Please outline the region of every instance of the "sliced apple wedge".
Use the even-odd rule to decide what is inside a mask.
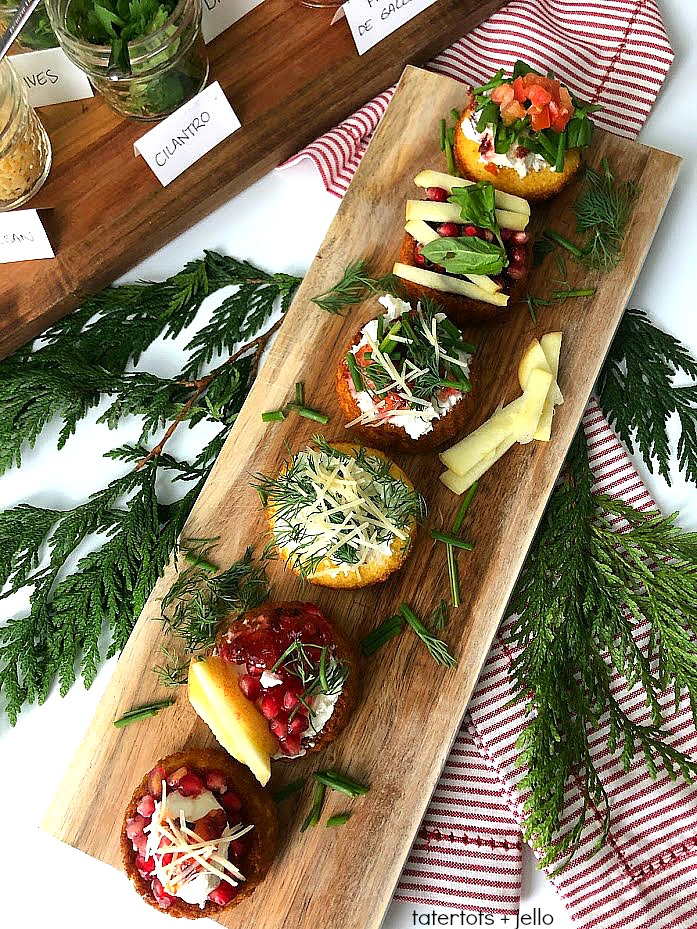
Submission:
[[[469,186],[476,182],[443,173],[430,170],[423,170],[414,179],[415,185],[422,188],[437,187],[442,188],[451,193],[454,188]],[[530,215],[530,204],[524,199],[499,190],[495,190],[495,203],[498,208]]]
[[[522,390],[525,390],[530,374],[536,367],[549,372],[553,378],[553,382],[551,386],[551,394],[553,403],[561,403],[563,398],[556,382],[556,374],[550,366],[547,358],[540,341],[533,339],[528,346],[520,360],[518,368],[518,378]]]
[[[439,234],[423,220],[413,220],[406,223],[405,227],[405,231],[411,235],[419,244],[424,245],[439,238]],[[475,274],[466,274],[467,279],[489,293],[495,293],[501,290],[501,286],[497,284],[489,277],[485,275]]]
[[[539,341],[534,338],[519,361],[518,375],[521,386],[524,390],[533,369],[538,368],[551,372],[553,379],[548,396],[545,401],[539,423],[534,436],[537,441],[549,441],[551,437],[551,429],[554,407],[563,402],[563,397],[556,380],[558,372],[562,333],[548,333]],[[541,340],[545,340],[548,351],[544,350]]]
[[[483,458],[463,475],[458,475],[449,470],[442,473],[440,479],[451,491],[459,495],[469,489],[473,483],[481,477],[515,444],[515,439],[509,435],[505,440],[498,445],[493,452]]]
[[[475,284],[458,278],[397,262],[393,267],[393,274],[412,283],[431,288],[441,292],[459,295],[490,304],[500,306],[507,306],[509,298],[507,294],[500,292],[490,293]]]
[[[458,204],[425,200],[408,200],[406,206],[406,221],[423,220],[427,222],[449,222],[462,223],[461,212]],[[528,224],[529,215],[505,210],[496,209],[495,213],[499,227],[516,231],[524,231]]]
[[[210,656],[203,659],[192,661],[189,668],[188,685],[188,694],[191,705],[209,727],[220,744],[234,758],[249,767],[261,785],[265,785],[271,776],[270,761],[278,749],[278,741],[269,729],[268,723],[255,704],[246,698],[240,689],[236,675],[227,667],[220,657]]]

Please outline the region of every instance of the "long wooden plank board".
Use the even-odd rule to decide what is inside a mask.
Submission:
[[[621,177],[639,182],[642,192],[631,221],[621,265],[607,276],[576,273],[570,285],[598,286],[595,298],[569,301],[545,308],[536,326],[523,306],[513,310],[505,324],[472,331],[482,384],[472,426],[485,419],[499,403],[518,395],[516,363],[532,335],[556,329],[564,331],[560,384],[566,400],[555,416],[553,442],[516,447],[484,478],[463,530],[477,548],[459,558],[463,603],[445,633],[460,663],[452,672],[435,665],[412,635],[406,634],[363,664],[363,698],[352,724],[336,743],[319,756],[274,770],[273,785],[330,764],[372,784],[368,795],[353,805],[354,816],[343,829],[298,831],[309,804],[309,789],[282,809],[284,845],[266,882],[251,899],[221,919],[226,926],[253,925],[258,928],[376,929],[379,925],[557,475],[676,178],[680,158],[601,132],[589,157],[594,162],[606,154]],[[439,116],[462,103],[463,88],[451,80],[409,67],[282,327],[278,337],[187,525],[188,536],[220,536],[219,564],[227,564],[266,532],[256,493],[249,486],[250,472],[274,472],[285,455],[286,442],[296,449],[313,435],[313,426],[290,416],[283,424],[262,425],[259,413],[282,405],[302,378],[309,403],[332,414],[324,433],[332,440],[345,435],[333,391],[334,368],[358,326],[377,312],[374,300],[352,310],[346,318],[331,317],[311,304],[310,298],[336,282],[348,261],[365,256],[377,272],[389,271],[401,240],[405,200],[414,193],[413,177],[420,168],[441,166],[435,133]],[[180,693],[176,706],[147,722],[116,731],[111,721],[130,707],[163,696],[150,669],[162,640],[157,602],[172,581],[172,568],[150,597],[85,738],[51,807],[46,826],[56,837],[116,866],[121,813],[134,786],[157,758],[182,747],[209,744],[211,738]],[[424,615],[448,592],[444,550],[429,539],[427,527],[450,524],[459,501],[436,480],[440,467],[434,455],[396,457],[426,496],[431,516],[405,569],[383,585],[354,592],[305,588],[277,564],[270,568],[275,599],[312,599],[358,638],[406,600]],[[550,206],[535,211],[538,228],[549,222],[570,232],[574,186]],[[545,293],[556,269],[550,256],[529,282],[532,293]],[[336,813],[346,805],[333,797],[327,813]]]
[[[234,196],[398,79],[406,63],[423,64],[502,5],[506,0],[440,0],[360,58],[345,20],[330,27],[333,10],[309,9],[296,0],[266,0],[208,45],[212,80],[219,80],[243,126],[168,187],[163,189],[143,160],[134,156],[133,144],[150,126],[119,118],[98,98],[44,108],[41,112],[53,145],[53,165],[48,182],[28,206],[40,209],[57,258],[0,266],[0,357],[4,357],[76,306],[85,294],[100,289]]]

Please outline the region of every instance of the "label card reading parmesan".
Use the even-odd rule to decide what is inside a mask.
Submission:
[[[12,56],[12,64],[22,79],[27,92],[30,105],[36,107],[93,97],[93,91],[86,74],[70,61],[61,48],[54,48]]]
[[[134,145],[136,154],[141,154],[162,185],[166,186],[241,126],[240,122],[224,94],[218,82],[214,82],[139,139]]]
[[[260,4],[264,0],[202,0],[202,33],[205,44],[209,43],[234,23]]]
[[[0,213],[0,263],[8,263],[33,259],[54,258],[54,253],[52,247],[36,210],[18,210]]]
[[[348,0],[342,5],[359,54],[362,55],[393,32],[433,4],[436,0]]]

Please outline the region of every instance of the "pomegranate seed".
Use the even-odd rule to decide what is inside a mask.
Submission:
[[[414,258],[416,265],[424,268],[426,264],[426,260],[421,253],[421,245],[416,245],[414,252]]]
[[[226,778],[222,771],[218,769],[211,769],[206,774],[206,787],[210,790],[214,790],[220,792],[225,792],[227,785]]]
[[[208,841],[219,838],[222,834],[227,824],[227,820],[225,811],[221,809],[215,809],[210,811],[204,816],[196,821],[193,829],[202,841]]]
[[[265,694],[261,701],[260,707],[263,715],[268,719],[272,719],[278,715],[278,713],[281,708],[281,697],[272,691]]]
[[[139,803],[137,807],[137,813],[147,818],[151,817],[155,808],[155,802],[153,798],[150,794],[146,794]]]
[[[481,234],[487,242],[494,242],[494,234],[491,230],[485,229],[481,230]]]
[[[183,777],[188,773],[188,769],[185,767],[180,767],[167,777],[167,782],[170,787],[177,788],[182,777]]]
[[[248,674],[256,678],[260,678],[266,668],[262,665],[258,665],[252,662],[247,664],[247,670]]]
[[[138,835],[142,835],[143,833],[144,826],[147,825],[147,820],[141,815],[137,815],[129,820],[127,820],[126,826],[126,835],[131,840],[135,839]]]
[[[510,265],[506,270],[508,277],[514,280],[520,280],[525,277],[526,271],[524,267],[517,265]]]
[[[148,776],[148,791],[156,800],[160,800],[162,796],[162,781],[166,779],[166,773],[163,767],[159,766],[155,766],[150,772]]]
[[[502,241],[506,242],[512,239],[515,231],[508,229],[502,229],[500,230]]]
[[[181,795],[185,797],[196,797],[200,795],[205,788],[204,782],[198,775],[192,774],[186,774],[180,779],[178,788]]]
[[[479,229],[472,225],[466,225],[463,229],[464,235],[472,237],[473,236],[477,236],[479,233]]]
[[[301,739],[296,733],[288,736],[284,739],[279,741],[282,750],[285,755],[292,756],[299,755],[301,751]]]
[[[513,231],[510,237],[513,242],[517,244],[526,244],[529,240],[529,234],[524,231]]]
[[[513,246],[509,253],[511,263],[515,265],[523,265],[526,260],[526,249],[522,246]]]
[[[285,710],[292,711],[300,702],[300,698],[298,694],[288,689],[284,694],[283,699],[283,706]]]
[[[305,731],[308,727],[308,722],[307,718],[298,714],[288,723],[288,732],[292,734],[299,734]]]
[[[242,807],[242,802],[239,796],[232,791],[228,791],[220,797],[220,802],[227,813],[238,813]]]
[[[435,271],[439,273],[445,273],[446,270],[445,267],[438,264],[434,264],[433,266]]]
[[[288,734],[288,726],[285,720],[278,718],[272,720],[270,726],[271,731],[279,740],[283,740]]]
[[[173,903],[175,898],[166,892],[158,878],[152,880],[152,892],[160,908],[166,909]]]
[[[429,200],[437,202],[446,202],[449,195],[446,189],[439,187],[430,187],[426,189],[426,193]]]
[[[436,230],[439,236],[444,237],[457,237],[459,234],[459,226],[453,222],[447,222],[438,226]]]
[[[237,888],[223,881],[217,887],[207,895],[209,900],[221,906],[224,906],[231,902],[237,894]]]
[[[303,638],[307,638],[311,641],[315,639],[318,633],[318,628],[316,623],[310,621],[304,623],[302,628]]]
[[[146,877],[153,873],[155,869],[155,864],[154,859],[150,857],[146,859],[144,856],[139,854],[136,858],[135,863],[137,869],[142,876]]]
[[[241,676],[238,683],[240,688],[247,699],[254,701],[261,695],[261,687],[259,678],[249,673],[248,673]]]

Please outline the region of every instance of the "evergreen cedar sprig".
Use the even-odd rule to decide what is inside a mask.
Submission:
[[[370,275],[366,261],[361,259],[348,265],[339,281],[324,293],[311,298],[311,302],[327,312],[337,315],[342,315],[347,307],[361,303],[372,294],[388,292],[398,296],[402,295],[397,278],[390,273],[378,278],[374,278]]]
[[[210,252],[164,282],[127,284],[103,291],[0,364],[0,473],[21,464],[22,456],[51,420],[59,419],[58,448],[62,447],[88,412],[108,396],[111,404],[100,419],[114,429],[128,415],[142,416],[142,433],[138,442],[113,449],[107,455],[130,469],[83,503],[65,511],[21,504],[0,514],[0,587],[5,597],[29,588],[30,609],[0,627],[0,690],[10,722],[14,725],[23,705],[44,701],[55,681],[64,695],[79,675],[89,687],[103,658],[103,634],[108,636],[107,658],[121,651],[157,579],[161,576],[198,494],[225,441],[250,387],[267,335],[256,337],[275,311],[286,312],[299,279],[285,274],[270,274],[242,261]],[[171,380],[131,369],[158,337],[177,338],[194,320],[205,297],[229,285],[237,287],[212,314],[210,322],[188,342],[189,359],[183,371]],[[179,460],[147,441],[158,428],[183,422],[191,424],[204,420],[220,428],[192,461]],[[183,496],[165,504],[157,493],[161,474],[183,486]],[[238,344],[254,340],[247,354],[230,354]],[[219,355],[228,356],[208,375],[204,367]],[[88,543],[93,550],[79,556]]]
[[[605,495],[594,495],[585,439],[579,430],[566,461],[566,478],[551,498],[515,590],[511,606],[518,614],[508,637],[514,656],[511,671],[516,698],[526,702],[527,724],[519,739],[520,759],[529,769],[517,786],[530,793],[525,803],[524,838],[541,852],[540,864],[562,870],[579,847],[591,806],[602,815],[602,830],[596,847],[603,845],[611,823],[608,798],[592,756],[591,740],[606,720],[609,726],[608,747],[612,754],[618,752],[627,771],[637,753],[642,753],[653,776],[661,763],[673,778],[678,772],[690,781],[697,773],[697,762],[672,747],[663,725],[660,697],[666,689],[674,689],[677,702],[684,687],[691,699],[694,714],[697,704],[697,534],[680,532],[670,517],[642,513]],[[629,718],[614,695],[611,681],[616,670],[626,680],[628,689],[644,688],[650,721],[642,725]],[[560,832],[560,824],[568,809],[569,790],[572,783],[581,785],[583,805],[574,824]],[[651,626],[644,652],[635,641],[638,626],[646,620]],[[608,522],[616,516],[626,521],[627,529],[620,534]]]

